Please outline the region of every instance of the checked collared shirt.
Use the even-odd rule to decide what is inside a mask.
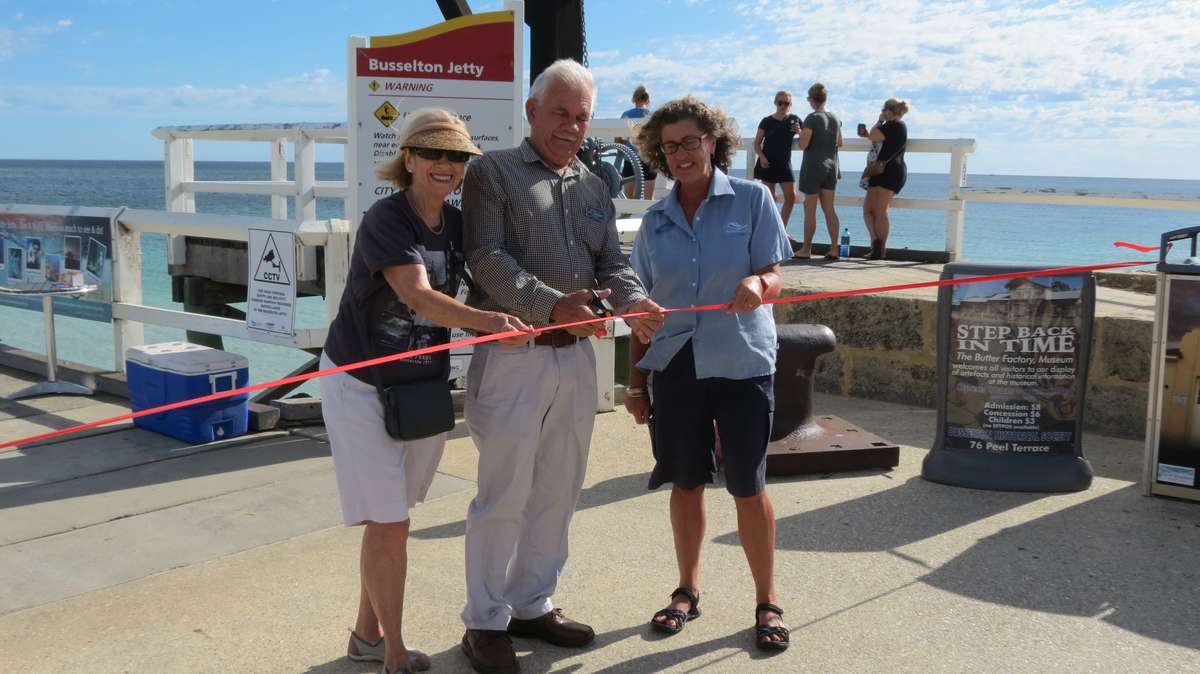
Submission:
[[[619,309],[646,297],[644,289],[619,247],[614,208],[606,184],[575,158],[561,175],[547,166],[526,139],[516,148],[489,152],[469,165],[463,183],[464,245],[473,285],[467,304],[480,309],[511,313],[532,326],[548,326],[553,305],[566,293],[598,287],[611,289],[610,303]]]

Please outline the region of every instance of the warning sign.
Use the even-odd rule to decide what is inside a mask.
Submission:
[[[399,112],[390,102],[386,101],[375,110],[374,115],[385,127],[389,127],[399,117]]]
[[[259,258],[257,268],[253,275],[254,280],[283,285],[290,285],[291,283],[288,271],[283,265],[282,255],[276,245],[273,233],[268,233],[266,242]]]
[[[249,229],[248,243],[248,285],[246,319],[247,328],[266,333],[294,336],[294,320],[296,299],[295,238],[292,232]]]
[[[381,87],[380,83],[376,80],[372,80],[368,85],[372,92],[376,91]]]

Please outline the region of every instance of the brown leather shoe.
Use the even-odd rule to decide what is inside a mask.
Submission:
[[[484,674],[514,674],[520,671],[511,640],[506,632],[497,630],[483,630],[467,629],[462,640],[462,649],[475,671]]]
[[[560,647],[581,647],[591,643],[595,637],[594,631],[590,626],[571,620],[563,614],[562,609],[557,608],[539,617],[529,620],[511,619],[508,628],[508,634],[513,636],[538,639]]]

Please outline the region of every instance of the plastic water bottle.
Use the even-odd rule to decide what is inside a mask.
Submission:
[[[840,240],[839,256],[843,258],[849,258],[850,254],[850,233],[848,227],[842,229]]]

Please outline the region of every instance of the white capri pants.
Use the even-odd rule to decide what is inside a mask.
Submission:
[[[409,509],[425,499],[443,453],[447,435],[443,433],[416,441],[398,441],[386,433],[382,406],[375,387],[364,383],[343,371],[319,379],[323,415],[333,458],[344,524],[350,526],[371,522],[391,523],[409,520]],[[320,360],[321,370],[337,366],[323,353]]]

